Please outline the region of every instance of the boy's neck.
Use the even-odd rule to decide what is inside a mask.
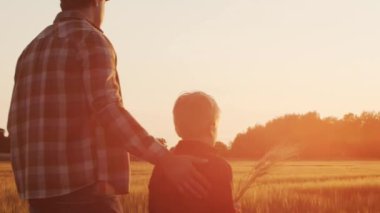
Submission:
[[[187,138],[182,138],[182,140],[187,141],[195,141],[199,142],[204,143],[210,146],[214,146],[215,142],[215,140],[209,137],[191,137]]]

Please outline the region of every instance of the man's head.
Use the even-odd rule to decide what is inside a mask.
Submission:
[[[78,11],[84,13],[95,26],[100,27],[102,23],[104,15],[105,2],[109,0],[61,0],[61,7],[62,11],[66,11],[73,10]]]
[[[173,110],[173,114],[176,131],[179,137],[185,140],[190,140],[205,139],[210,141],[214,143],[216,138],[217,132],[217,125],[219,117],[220,111],[218,106],[215,100],[209,95],[203,92],[193,92],[191,93],[186,93],[182,95],[178,98],[176,102]]]

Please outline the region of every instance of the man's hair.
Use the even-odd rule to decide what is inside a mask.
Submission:
[[[178,136],[182,138],[193,137],[201,136],[205,134],[209,134],[211,129],[211,125],[216,125],[216,123],[219,118],[220,110],[215,100],[209,95],[203,92],[197,91],[198,92],[186,93],[180,96],[176,101],[174,106],[173,111],[174,122]]]
[[[62,10],[71,10],[87,8],[87,7],[91,6],[93,0],[61,0],[61,4],[60,5]]]

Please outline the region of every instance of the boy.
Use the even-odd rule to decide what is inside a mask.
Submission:
[[[231,168],[227,161],[217,156],[214,147],[217,134],[217,124],[219,116],[219,107],[212,97],[202,92],[185,93],[179,97],[176,102],[173,110],[174,122],[176,131],[181,140],[173,150],[174,155],[186,155],[200,158],[207,159],[208,163],[196,167],[207,178],[210,183],[209,193],[207,197],[203,199],[194,198],[188,195],[184,195],[171,184],[163,174],[162,169],[158,166],[155,167],[149,185],[149,209],[150,213],[229,213],[235,213],[232,191],[232,173]]]

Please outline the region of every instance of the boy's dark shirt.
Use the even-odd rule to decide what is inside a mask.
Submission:
[[[173,151],[174,154],[179,155],[187,155],[199,157],[208,160],[208,162],[200,165],[196,165],[198,170],[205,176],[210,183],[211,187],[210,186],[208,197],[204,199],[197,199],[193,197],[185,195],[181,195],[178,191],[165,177],[162,170],[159,166],[156,166],[153,171],[149,186],[149,212],[152,213],[233,213],[235,212],[232,193],[232,171],[230,166],[227,161],[217,156],[214,148],[204,143],[195,141],[180,141]]]

